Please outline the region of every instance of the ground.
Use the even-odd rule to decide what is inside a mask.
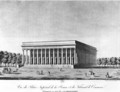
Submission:
[[[48,68],[50,69],[46,68],[47,69],[37,67],[35,68],[29,68],[21,67],[23,68],[19,68],[17,72],[16,69],[17,68],[11,68],[13,72],[9,74],[3,73],[0,75],[0,79],[20,79],[20,80],[22,79],[35,80],[33,79],[37,80],[35,79],[42,80],[59,80],[63,79],[68,80],[87,80],[91,79],[98,80],[103,80],[108,79],[106,80],[111,79],[109,80],[114,79],[112,80],[116,79],[120,79],[120,69],[118,68],[96,68],[80,69],[69,69],[53,68]],[[90,74],[90,71],[92,71],[96,74],[94,76]],[[106,78],[107,72],[109,75],[109,79],[107,76]],[[1,70],[2,68],[2,67],[0,68]]]

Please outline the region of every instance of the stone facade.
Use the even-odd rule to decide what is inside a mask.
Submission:
[[[78,53],[80,53],[76,50],[80,47],[76,45],[77,41],[42,41],[40,42],[23,42],[22,46],[23,54],[22,63],[25,65],[59,65],[63,66],[64,65],[68,65],[66,66],[70,65],[75,66],[73,65],[82,64],[80,63],[79,62],[79,61],[81,62],[85,60],[80,61],[81,60],[79,55],[76,54]],[[93,57],[94,57],[95,60],[96,53],[95,53]],[[84,56],[88,55],[87,54],[87,51],[86,54]],[[96,51],[91,51],[94,52]],[[78,45],[80,45],[79,43]],[[82,52],[81,50],[80,52]]]

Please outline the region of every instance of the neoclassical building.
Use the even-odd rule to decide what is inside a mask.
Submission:
[[[42,66],[51,67],[68,67],[77,68],[90,67],[94,67],[96,64],[96,52],[97,52],[96,48],[80,42],[75,40],[69,40],[65,41],[48,41],[32,42],[23,42],[22,45],[23,54],[22,63],[26,66],[30,65],[31,66],[36,65],[42,67]]]

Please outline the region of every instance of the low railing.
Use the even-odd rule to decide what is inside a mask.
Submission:
[[[104,68],[120,68],[120,65],[98,65],[95,67]]]
[[[10,63],[8,64],[9,63],[4,64],[6,63],[2,63],[1,62],[0,67],[17,67],[19,65],[15,63],[15,64]]]

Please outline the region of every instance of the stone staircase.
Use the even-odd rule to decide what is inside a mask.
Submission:
[[[45,69],[52,68],[63,68],[67,69],[65,68],[72,69],[73,69],[73,65],[25,65],[22,67],[27,68],[32,68],[30,69],[35,68],[33,69],[37,68],[35,69],[41,68],[39,69],[43,68],[47,68]]]

